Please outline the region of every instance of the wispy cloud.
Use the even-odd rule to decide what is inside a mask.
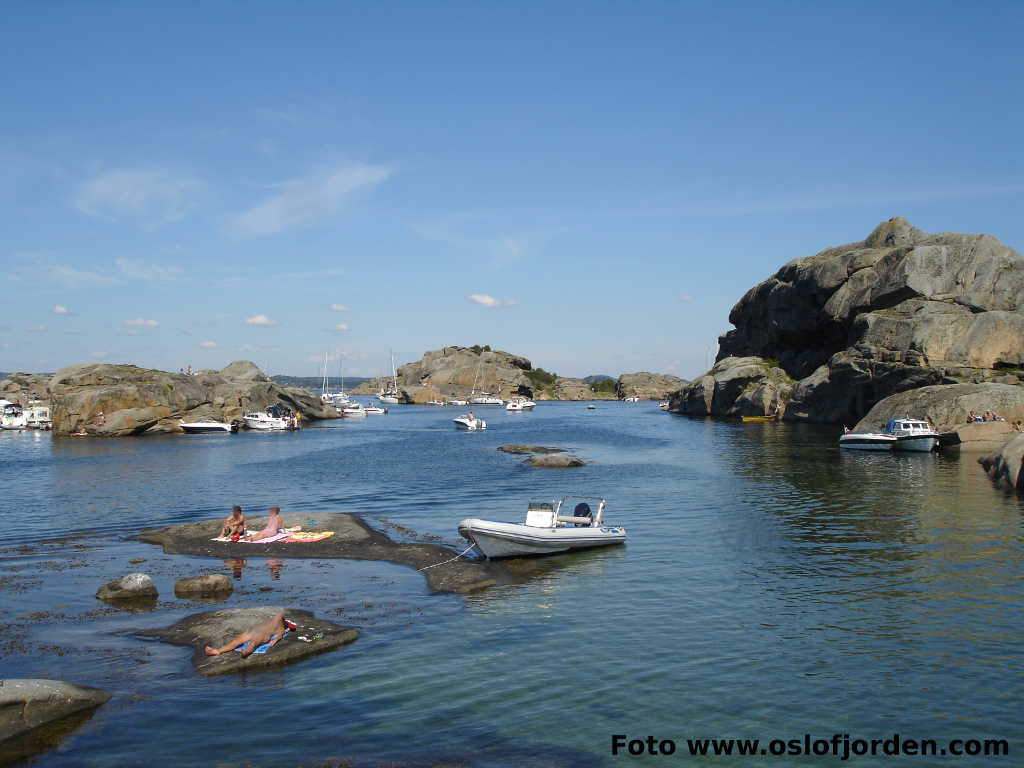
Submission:
[[[127,326],[134,326],[157,327],[160,323],[155,320],[138,317],[139,318],[130,319],[123,322]]]
[[[264,314],[258,314],[251,317],[246,318],[245,324],[253,326],[273,326],[278,324],[272,320]]]
[[[205,341],[201,341],[198,346],[202,348],[209,349],[217,347],[217,342],[210,340]]]
[[[334,326],[334,331],[346,331],[350,330],[348,325],[345,323],[339,323]]]
[[[351,308],[345,305],[336,303],[330,305],[330,310],[337,312],[347,312],[351,311]]]
[[[197,180],[176,175],[164,170],[155,169],[114,171],[93,178],[80,186],[73,202],[77,209],[90,216],[115,219],[120,216],[130,216],[141,220],[148,229],[184,219],[195,205],[195,196],[202,185]]]
[[[681,295],[678,300],[682,302],[688,302],[692,301],[693,297],[689,295]]]
[[[489,295],[481,294],[472,294],[467,296],[468,300],[481,306],[491,308],[512,307],[516,302],[511,299],[501,299],[493,297]]]
[[[52,308],[51,312],[56,315],[63,315],[67,316],[72,314],[65,306],[61,305],[56,305]]]
[[[239,351],[243,352],[256,351],[257,347],[252,345],[246,344],[239,347]]]
[[[47,326],[43,325],[31,326],[33,327],[26,328],[26,332],[33,333],[45,333],[49,330]]]
[[[393,174],[390,168],[360,164],[326,169],[304,177],[283,182],[279,186],[280,192],[260,202],[253,207],[228,218],[226,229],[230,234],[241,237],[252,237],[270,235],[291,229],[311,227],[342,211],[357,192],[378,186]]]
[[[183,270],[174,266],[165,266],[139,259],[117,258],[114,263],[121,274],[129,278],[156,281],[172,280],[181,276]]]

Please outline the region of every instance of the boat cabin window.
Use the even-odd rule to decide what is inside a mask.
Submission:
[[[554,516],[555,512],[554,505],[550,502],[534,502],[529,502],[525,525],[541,527],[551,527],[554,522]]]

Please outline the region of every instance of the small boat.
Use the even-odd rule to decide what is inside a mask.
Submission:
[[[367,415],[383,415],[388,413],[389,409],[371,403],[364,406],[363,405],[363,409]]]
[[[772,422],[776,420],[774,416],[742,416],[742,422]]]
[[[213,433],[235,433],[239,430],[237,422],[230,423],[209,421],[191,422],[186,422],[182,419],[180,426],[184,432],[190,434]]]
[[[596,405],[592,404],[589,404],[585,407],[588,409],[596,409]]]
[[[536,403],[524,397],[515,397],[508,402],[505,407],[507,411],[516,412],[531,410],[536,406]]]
[[[28,425],[27,420],[27,415],[21,405],[4,400],[4,404],[0,408],[0,428],[7,430],[17,430],[26,429]]]
[[[483,394],[470,399],[470,404],[479,405],[503,405],[504,401],[501,399],[487,394]]]
[[[662,401],[658,403],[658,407],[659,409],[667,411],[670,405],[669,401]]]
[[[49,407],[41,404],[37,401],[30,401],[29,406],[25,411],[26,427],[30,429],[47,430],[52,430],[52,421]]]
[[[353,401],[341,408],[338,409],[343,418],[365,418],[368,414],[369,408],[365,407],[361,404]]]
[[[884,430],[885,434],[893,436],[895,441],[892,447],[897,451],[931,452],[937,448],[939,441],[939,433],[925,420],[906,418],[889,420]]]
[[[491,558],[546,554],[625,543],[627,533],[623,527],[604,525],[605,499],[598,497],[567,496],[557,502],[529,502],[525,523],[496,522],[473,518],[462,520],[458,525],[459,534],[468,540],[486,557]],[[563,515],[562,510],[577,500],[571,515]],[[591,504],[596,504],[597,512],[593,512]]]
[[[634,403],[639,402],[640,398],[637,396],[632,396],[624,398],[623,397],[623,402],[632,403]]]
[[[469,404],[467,400],[461,399],[451,399],[448,401],[448,405],[457,406],[465,406]]]
[[[459,429],[473,431],[486,429],[486,422],[470,413],[459,416],[453,419],[453,421]]]
[[[424,404],[431,406],[438,406],[443,407],[447,405],[447,403],[443,401],[435,399],[433,399]]]
[[[897,439],[892,435],[881,433],[860,433],[848,432],[839,437],[839,447],[854,450],[877,451],[890,451]]]
[[[262,411],[254,411],[243,414],[243,421],[248,429],[264,431],[289,431],[299,429],[298,420],[288,409],[277,405],[269,407]]]

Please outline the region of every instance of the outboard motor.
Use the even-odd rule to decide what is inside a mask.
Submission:
[[[588,503],[584,502],[580,502],[575,506],[573,514],[574,517],[579,517],[588,518],[589,523],[576,523],[574,527],[587,527],[592,524],[592,512]]]

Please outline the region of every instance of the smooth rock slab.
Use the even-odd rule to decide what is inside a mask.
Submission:
[[[177,597],[201,596],[227,596],[234,591],[233,581],[224,574],[206,574],[201,576],[187,578],[176,581],[174,590]]]
[[[536,455],[526,459],[525,463],[533,467],[554,468],[565,468],[585,466],[586,462],[576,456],[568,454],[549,454],[547,455]]]
[[[278,606],[261,606],[210,611],[192,615],[165,629],[137,631],[134,636],[157,639],[171,644],[193,647],[194,651],[191,661],[196,670],[205,677],[284,665],[347,645],[358,638],[359,630],[314,617],[311,612]],[[205,646],[221,646],[240,633],[261,622],[268,620],[279,613],[299,625],[299,630],[290,632],[265,654],[253,654],[243,658],[240,653],[233,651],[216,656],[207,656],[204,651]],[[310,638],[322,632],[322,637],[310,642],[298,640],[299,634]]]
[[[556,447],[516,444],[500,445],[497,450],[512,454],[539,454],[562,453],[568,449]]]
[[[103,600],[120,600],[144,598],[154,598],[158,596],[158,591],[151,577],[143,573],[131,573],[109,582],[98,589],[96,593],[96,597]]]
[[[10,753],[7,742],[20,737],[79,713],[88,712],[107,702],[113,694],[96,688],[79,686],[61,681],[41,679],[2,679],[0,683],[0,744],[4,745],[0,753],[6,758]],[[33,750],[30,745],[22,745],[30,748],[16,750],[18,757],[52,746],[45,743]]]

